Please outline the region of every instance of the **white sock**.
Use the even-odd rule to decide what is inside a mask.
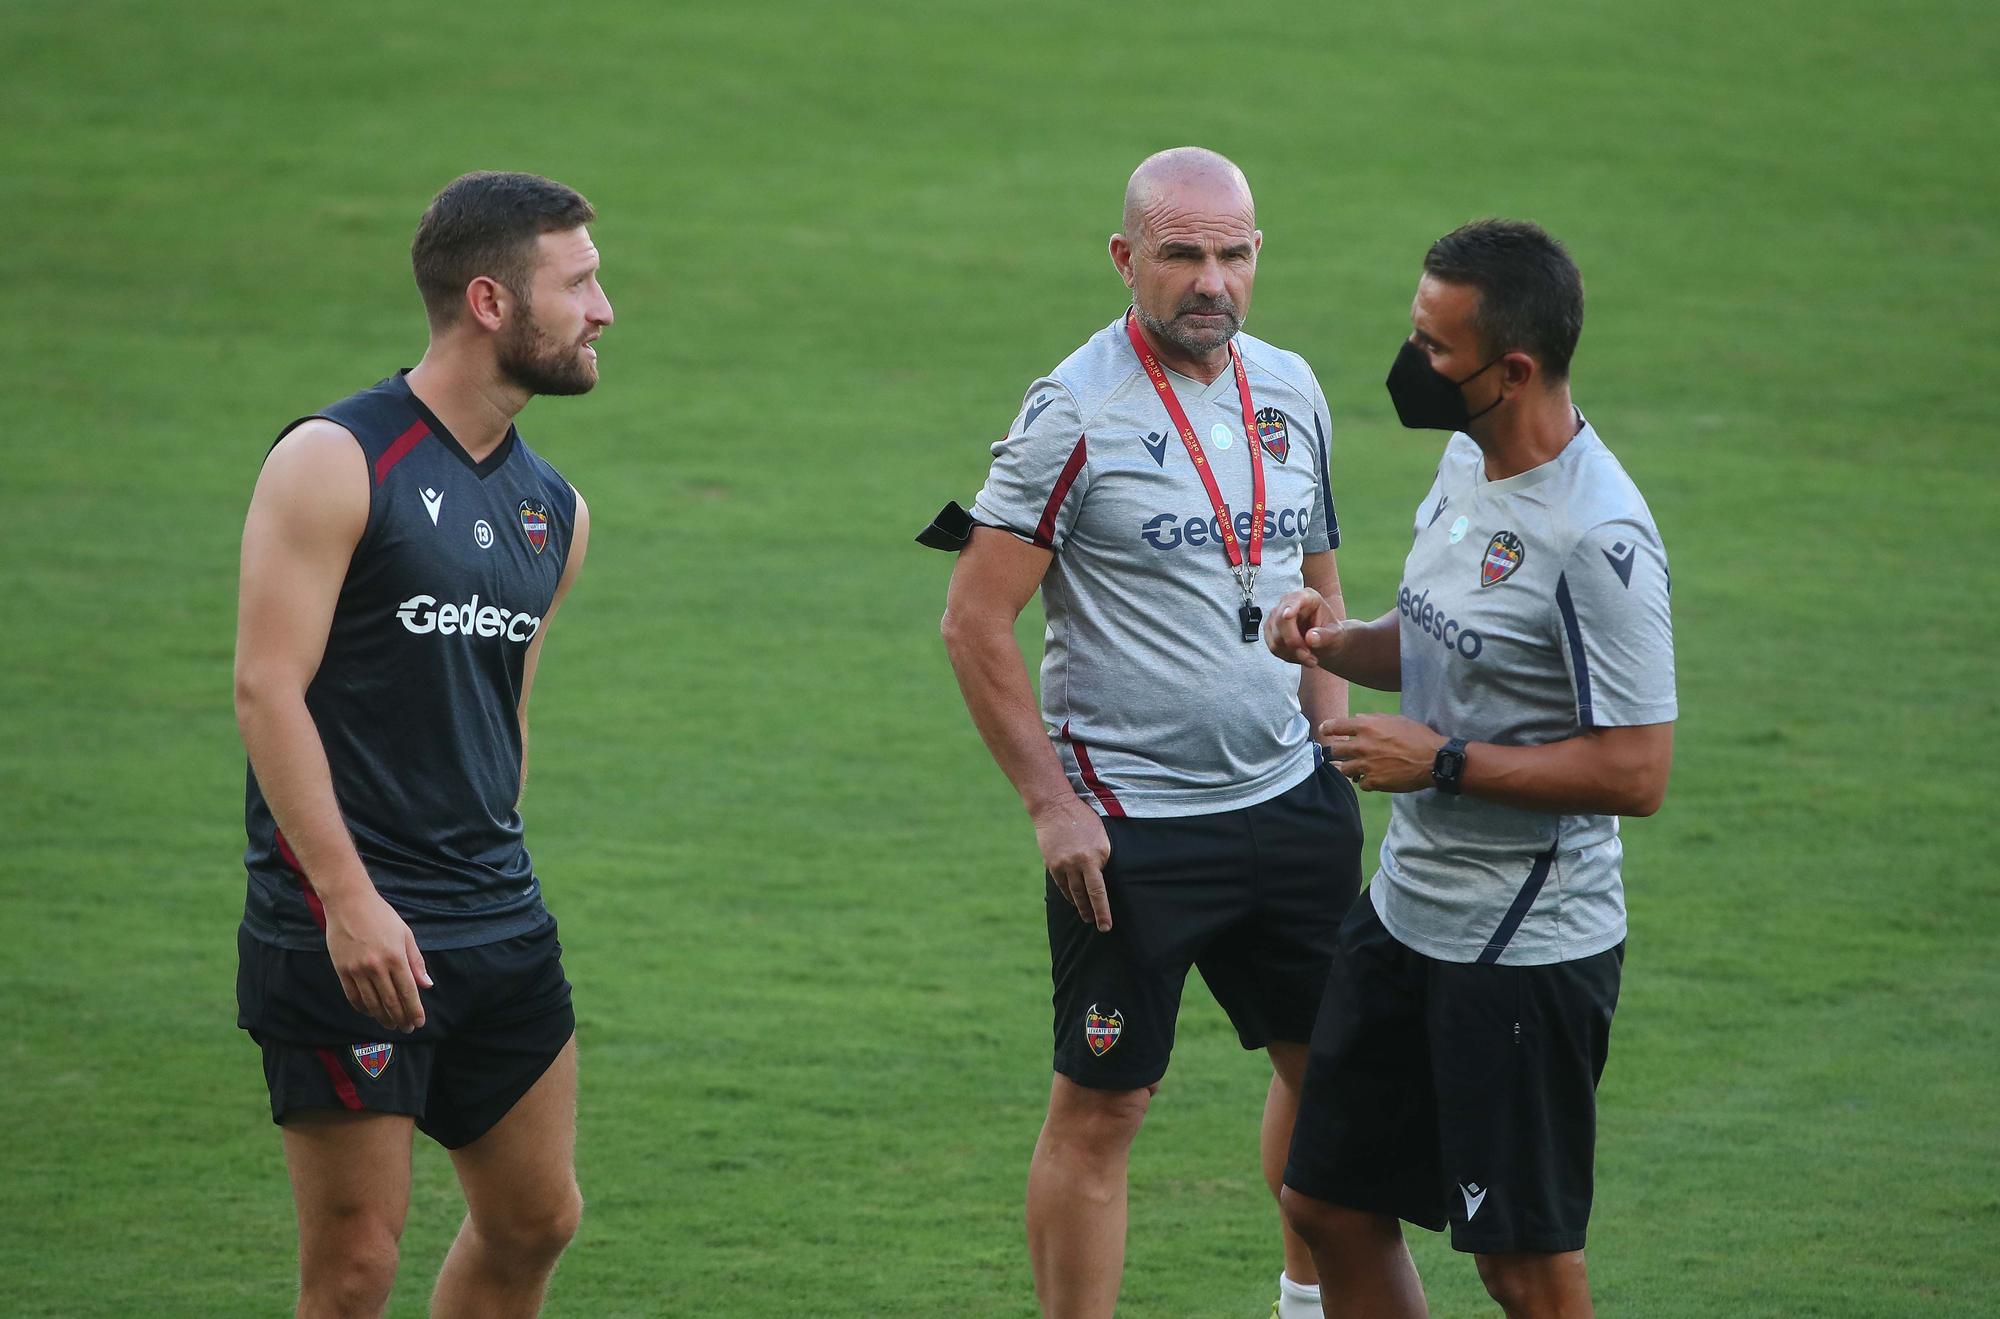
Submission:
[[[1321,1296],[1320,1286],[1298,1283],[1282,1271],[1279,1280],[1280,1294],[1277,1311],[1278,1319],[1322,1319]]]

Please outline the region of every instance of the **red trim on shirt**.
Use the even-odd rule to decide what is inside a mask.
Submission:
[[[1068,494],[1087,459],[1087,435],[1080,435],[1052,491],[1034,537],[1035,543],[1046,548],[1053,548],[1053,537],[1057,516]]]
[[[311,915],[322,932],[326,930],[327,924],[323,903],[304,872],[301,864],[280,830],[274,830],[276,847],[282,862],[293,871],[301,886],[303,896]]]
[[[1079,771],[1087,789],[1095,796],[1103,807],[1107,816],[1125,819],[1126,813],[1122,805],[1108,787],[1096,776],[1085,743],[1071,736],[1067,721],[1061,732],[1062,738],[1070,744],[1077,760]]]
[[[330,1049],[316,1048],[315,1052],[333,1085],[336,1093],[343,1106],[349,1110],[360,1111],[364,1106],[351,1080],[345,1073],[335,1053]]]
[[[419,443],[431,433],[426,422],[419,420],[404,432],[377,458],[374,470],[375,484],[379,486],[385,481],[391,469]]]

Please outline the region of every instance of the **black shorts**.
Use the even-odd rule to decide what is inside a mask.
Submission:
[[[416,1033],[394,1033],[349,1005],[326,950],[290,951],[264,943],[239,928],[238,1023],[261,1047],[274,1122],[301,1108],[409,1114],[423,1131],[448,1149],[466,1146],[494,1126],[545,1072],[575,1031],[570,986],[564,975],[554,920],[535,932],[486,945],[424,953],[434,987],[421,991],[426,1023]]]
[[[1437,1232],[1450,1223],[1453,1248],[1473,1254],[1582,1250],[1592,1201],[1596,1086],[1604,1070],[1625,945],[1575,961],[1529,966],[1444,962],[1419,954],[1391,936],[1364,895],[1342,925],[1335,963],[1313,1036],[1307,1076],[1285,1174],[1286,1186],[1318,1200],[1400,1218]]]
[[[1075,907],[1049,878],[1045,902],[1052,959],[1055,1070],[1090,1089],[1136,1089],[1158,1082],[1168,1068],[1182,989],[1190,966],[1197,967],[1247,1049],[1310,1039],[1340,920],[1358,892],[1361,825],[1353,788],[1336,770],[1324,765],[1283,795],[1246,808],[1206,815],[1166,818],[1105,818],[1112,853],[1104,872],[1113,928],[1105,934],[1079,920]]]

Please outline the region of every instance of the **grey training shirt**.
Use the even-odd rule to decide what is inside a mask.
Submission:
[[[1580,416],[1581,429],[1556,459],[1499,482],[1485,478],[1481,451],[1467,435],[1454,434],[1418,515],[1399,596],[1402,713],[1450,736],[1505,745],[1544,745],[1593,728],[1670,722],[1676,717],[1668,561],[1647,504],[1620,464]],[[1428,790],[1396,795],[1370,896],[1386,928],[1405,945],[1437,960],[1528,965],[1579,959],[1613,947],[1626,936],[1617,817],[1544,813]]]
[[[1042,716],[1075,791],[1102,814],[1141,817],[1199,815],[1244,807],[1280,794],[1310,774],[1315,756],[1298,699],[1299,671],[1241,636],[1238,611],[1243,599],[1225,554],[1209,497],[1169,415],[1127,339],[1122,315],[1030,388],[971,510],[978,523],[1007,529],[1056,553],[1042,586],[1047,627],[1041,675]],[[1283,594],[1302,585],[1301,557],[1339,544],[1327,476],[1327,409],[1318,382],[1301,357],[1238,334],[1264,453],[1266,492],[1265,540],[1254,600],[1268,612]],[[1167,373],[1203,447],[1247,554],[1253,476],[1233,369],[1206,383]]]

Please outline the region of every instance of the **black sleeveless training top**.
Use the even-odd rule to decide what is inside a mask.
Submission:
[[[526,653],[551,604],[571,546],[576,495],[556,470],[531,451],[513,429],[487,459],[476,463],[397,374],[316,414],[351,431],[366,456],[371,493],[367,522],[342,584],[322,661],[305,697],[329,761],[334,792],[361,860],[377,887],[426,949],[477,946],[534,931],[549,921],[516,810],[523,757],[518,708]],[[256,938],[287,949],[323,947],[321,903],[274,820],[252,769],[248,777],[245,928]]]

